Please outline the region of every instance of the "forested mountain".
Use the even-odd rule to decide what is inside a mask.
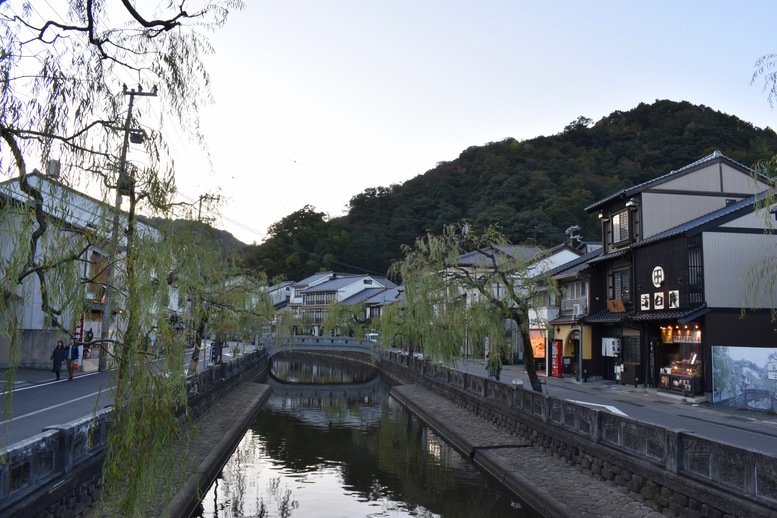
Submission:
[[[139,219],[151,225],[161,229],[168,224],[172,224],[171,231],[179,234],[186,233],[198,242],[215,243],[218,249],[223,253],[225,257],[230,257],[241,254],[248,245],[239,240],[227,231],[214,228],[205,223],[192,220],[179,219],[170,221],[159,218],[149,218],[139,215]]]
[[[689,103],[661,100],[623,112],[617,111],[596,122],[581,116],[556,135],[520,141],[511,138],[466,149],[453,161],[439,163],[435,168],[400,185],[382,186],[367,189],[351,198],[348,215],[329,220],[309,205],[277,222],[269,231],[270,238],[260,245],[246,247],[243,255],[246,266],[266,272],[270,278],[280,275],[296,281],[322,269],[385,274],[391,262],[401,258],[401,247],[428,231],[439,233],[444,225],[465,220],[475,227],[495,224],[515,243],[536,243],[550,247],[565,242],[565,230],[577,224],[585,240],[599,240],[599,222],[583,208],[616,191],[656,177],[689,164],[717,150],[748,166],[777,154],[777,134],[769,128],[763,129],[710,108]]]

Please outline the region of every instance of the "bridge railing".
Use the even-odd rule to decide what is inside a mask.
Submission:
[[[359,339],[348,337],[312,336],[294,335],[296,336],[285,338],[267,338],[263,339],[262,344],[270,357],[280,352],[301,351],[331,351],[365,353],[370,355],[374,358],[380,358],[382,351],[382,347],[377,343],[364,339]]]

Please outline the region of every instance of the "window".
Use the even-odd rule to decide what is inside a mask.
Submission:
[[[87,288],[87,298],[93,301],[103,303],[105,298],[105,287],[108,281],[108,257],[104,256],[96,251],[92,251],[90,258],[90,266],[89,271],[90,281]]]
[[[620,299],[626,301],[632,301],[630,282],[630,269],[624,269],[622,270],[614,271],[612,275],[612,291],[610,295],[612,299]]]
[[[701,235],[697,235],[689,238],[688,243],[688,284],[689,302],[696,304],[704,302],[702,259]]]
[[[564,286],[561,302],[561,311],[564,313],[573,313],[576,311],[579,313],[586,311],[587,303],[587,282],[574,282]]]
[[[322,323],[325,317],[325,313],[323,309],[312,309],[308,310],[305,310],[302,317],[310,319],[310,322],[314,324],[318,324]]]
[[[564,287],[564,293],[563,300],[567,300],[586,299],[586,282],[576,282],[568,284]]]
[[[303,305],[324,305],[329,304],[337,300],[337,292],[314,292],[316,293],[303,294]]]
[[[629,239],[629,220],[628,211],[624,210],[612,216],[612,243],[618,243]]]

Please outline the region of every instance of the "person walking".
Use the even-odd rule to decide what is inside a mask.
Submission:
[[[75,344],[74,339],[70,338],[68,346],[66,348],[65,358],[68,374],[68,381],[73,381],[75,363],[76,363],[79,357],[79,353],[78,346]]]
[[[66,354],[66,350],[63,344],[62,340],[58,340],[57,344],[52,353],[51,358],[53,365],[53,371],[56,375],[56,380],[60,380],[60,373],[62,364],[65,359]]]

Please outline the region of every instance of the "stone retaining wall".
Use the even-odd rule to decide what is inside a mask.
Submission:
[[[0,462],[0,516],[78,516],[99,499],[101,472],[108,430],[112,422],[113,408],[106,408],[96,413],[58,426],[46,428],[43,433],[9,446]],[[194,418],[204,413],[225,393],[241,383],[266,374],[268,363],[267,354],[263,349],[237,358],[228,363],[217,365],[187,379],[188,409]]]
[[[667,514],[686,516],[777,516],[777,459],[761,453],[706,439],[678,430],[671,430],[551,397],[514,385],[509,385],[427,362],[401,353],[384,353],[381,370],[396,381],[421,385],[467,409],[480,417],[541,448],[549,454],[560,457],[589,471],[594,476],[626,488],[656,509]]]

